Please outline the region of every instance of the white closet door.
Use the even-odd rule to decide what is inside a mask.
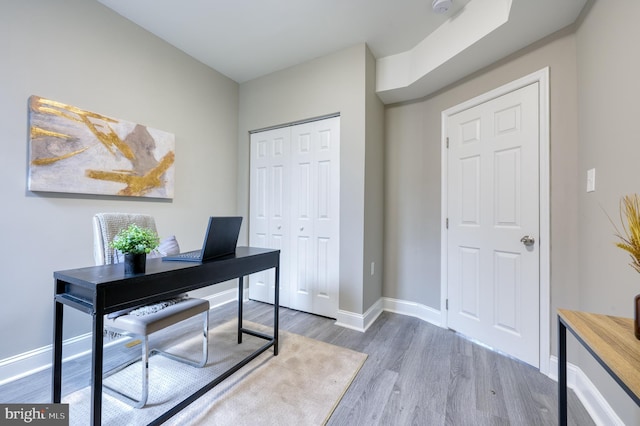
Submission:
[[[251,135],[250,220],[249,229],[250,235],[249,242],[250,246],[276,249],[281,249],[280,264],[281,268],[280,281],[280,305],[289,307],[289,284],[288,275],[283,272],[289,270],[288,257],[290,194],[289,184],[290,144],[290,128],[280,128],[257,133]],[[270,303],[274,303],[274,274],[270,270],[252,275],[249,280],[250,298]]]
[[[291,278],[290,304],[292,308],[335,318],[338,308],[339,272],[339,141],[339,117],[329,119],[298,125],[292,127],[291,146],[292,165],[291,172],[292,211],[291,220]]]
[[[338,310],[339,278],[339,186],[340,117],[327,119],[251,134],[250,219],[250,246],[281,249],[280,265],[280,305],[335,318]],[[252,275],[249,280],[250,299],[273,303],[273,274],[269,272]]]

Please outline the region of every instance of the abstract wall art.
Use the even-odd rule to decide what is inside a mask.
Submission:
[[[32,95],[29,99],[29,166],[28,189],[33,191],[162,198],[172,199],[174,194],[175,135],[126,121],[116,119],[51,100]]]

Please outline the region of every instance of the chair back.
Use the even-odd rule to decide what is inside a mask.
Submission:
[[[94,260],[97,265],[113,264],[121,262],[123,260],[118,258],[118,253],[112,248],[109,245],[112,240],[122,229],[126,228],[131,224],[135,224],[141,227],[148,228],[157,233],[155,222],[153,216],[141,214],[123,213],[97,213],[93,218],[94,252]]]

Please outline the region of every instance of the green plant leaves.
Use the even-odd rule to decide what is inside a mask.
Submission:
[[[138,254],[149,253],[159,245],[159,237],[153,230],[146,228],[142,228],[135,224],[131,224],[126,228],[121,230],[114,238],[110,245],[113,248],[123,253]]]

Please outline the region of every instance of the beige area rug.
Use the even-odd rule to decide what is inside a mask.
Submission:
[[[274,357],[272,347],[170,419],[164,424],[171,425],[225,426],[262,425],[320,425],[325,424],[365,361],[368,355],[280,330],[279,341],[279,355]],[[159,355],[150,357],[149,398],[147,405],[141,409],[135,409],[105,393],[103,397],[102,425],[145,425],[156,418],[247,355],[264,344],[264,340],[244,334],[242,345],[237,345],[236,322],[232,321],[209,331],[209,360],[204,368],[191,367]],[[89,425],[90,409],[90,389],[86,388],[62,398],[64,403],[69,403],[71,425]],[[137,363],[108,378],[104,381],[137,397],[141,391],[141,365]],[[201,338],[195,337],[170,349],[171,352],[196,358],[201,350]],[[271,334],[272,329],[245,321],[244,327]]]

